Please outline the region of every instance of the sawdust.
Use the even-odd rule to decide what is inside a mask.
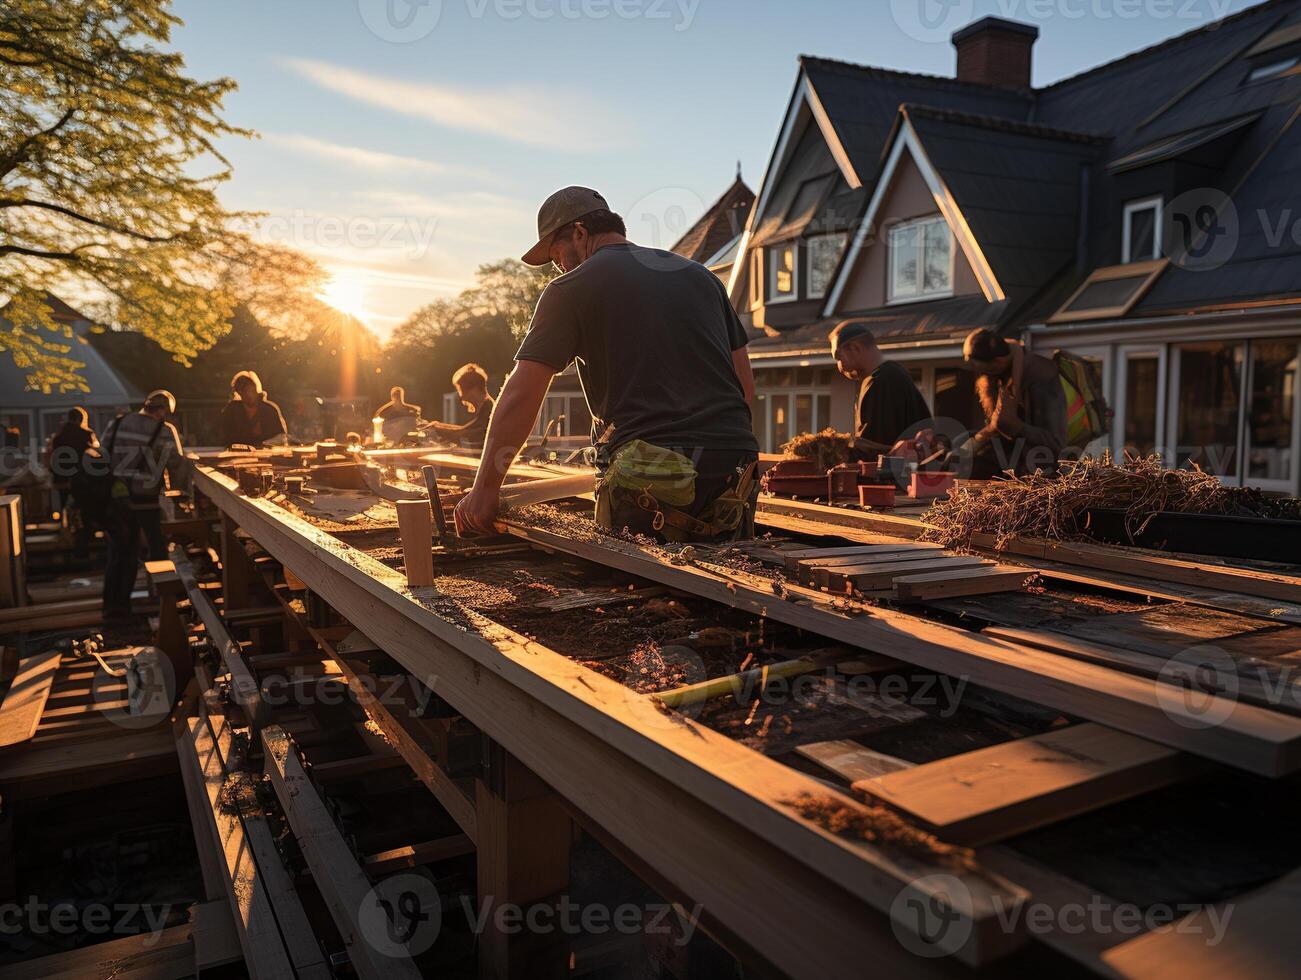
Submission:
[[[247,773],[237,772],[229,775],[223,784],[219,793],[217,803],[219,809],[223,814],[243,816],[261,812],[261,806],[251,777]]]
[[[793,808],[800,816],[817,824],[830,832],[863,840],[898,850],[911,855],[933,861],[954,871],[976,871],[977,867],[973,851],[969,848],[949,844],[909,823],[897,813],[883,806],[868,804],[866,810],[856,809],[833,797],[803,793],[794,798],[778,801]]]

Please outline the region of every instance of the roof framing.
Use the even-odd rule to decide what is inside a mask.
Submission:
[[[937,206],[971,266],[987,301],[992,303],[1006,299],[1005,294],[958,204],[938,171],[931,162],[906,112],[901,110],[895,126],[886,160],[875,186],[868,206],[842,260],[822,311],[824,317],[833,316],[841,296],[863,247],[872,233],[877,216],[906,150],[918,168],[933,196]]]

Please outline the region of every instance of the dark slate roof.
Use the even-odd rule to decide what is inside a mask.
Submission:
[[[1082,169],[1091,166],[1104,143],[1098,137],[989,117],[981,117],[916,105],[903,107],[903,115],[911,122],[926,154],[949,189],[1013,307],[1035,293],[1073,261],[1078,232]]]
[[[955,110],[1021,120],[1025,119],[1033,103],[1030,93],[969,83],[943,77],[893,71],[807,56],[802,56],[801,64],[861,180],[866,184],[873,183],[900,104],[911,102],[942,105]]]
[[[694,261],[705,262],[740,235],[756,196],[738,173],[734,182],[724,193],[680,239],[670,250]]]
[[[51,295],[45,298],[54,319],[69,326],[73,331],[75,339],[67,356],[83,364],[79,372],[89,391],[60,394],[47,394],[27,388],[27,369],[18,367],[10,351],[0,352],[0,407],[11,409],[62,409],[74,405],[103,408],[124,407],[139,400],[140,394],[108,361],[89,340],[93,326],[90,320],[56,296]],[[0,308],[0,331],[12,329]]]

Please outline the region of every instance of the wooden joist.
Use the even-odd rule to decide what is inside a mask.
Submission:
[[[156,931],[149,931],[40,957],[0,968],[5,980],[105,980],[109,978],[125,980],[186,980],[195,976],[196,962],[192,925],[183,924]]]
[[[264,499],[238,496],[230,479],[200,468],[195,477],[198,488],[255,535],[260,544],[345,617],[365,624],[366,634],[417,677],[435,677],[438,693],[649,868],[707,907],[723,929],[743,930],[756,953],[789,973],[816,971],[823,977],[854,976],[864,954],[884,970],[917,975],[949,975],[959,963],[988,963],[1025,942],[1021,929],[1008,929],[998,913],[1025,893],[996,875],[957,873],[965,886],[961,894],[928,889],[931,876],[947,867],[921,853],[896,856],[864,841],[842,836],[798,815],[789,802],[804,793],[828,796],[825,785],[706,728],[665,715],[643,696],[502,626],[469,615],[475,626],[450,622],[406,590],[404,577]],[[920,960],[902,949],[885,915],[904,890],[917,894],[971,927],[949,958]],[[675,799],[675,820],[652,819],[656,801]],[[835,804],[855,811],[858,804],[842,794]],[[783,898],[755,904],[753,895]]]
[[[973,845],[998,840],[1173,783],[1196,770],[1190,757],[1161,745],[1088,722],[856,781],[853,788],[903,811],[945,839]]]
[[[362,980],[380,980],[388,977],[418,980],[420,973],[408,955],[397,954],[388,929],[374,930],[390,914],[358,864],[318,794],[305,773],[292,740],[279,726],[273,725],[261,731],[266,772],[316,884],[345,943],[351,964]],[[387,948],[381,948],[380,939],[387,940]]]
[[[381,876],[469,854],[475,851],[475,843],[466,834],[456,834],[451,836],[404,846],[367,856],[364,863],[366,872],[371,875]]]
[[[0,748],[19,744],[32,738],[40,723],[61,659],[61,654],[56,651],[46,651],[21,660],[16,675],[0,707]]]
[[[653,581],[777,620],[822,636],[951,675],[968,677],[974,682],[1158,742],[1265,775],[1283,775],[1301,768],[1301,720],[1243,703],[1214,701],[1193,706],[1183,703],[1179,690],[1092,664],[1003,642],[889,609],[863,607],[853,615],[820,593],[788,585],[779,597],[767,580],[728,569],[711,571],[691,565],[674,565],[618,540],[584,541],[508,522],[511,533],[544,546],[636,574]],[[1223,721],[1210,727],[1203,723],[1207,709]]]

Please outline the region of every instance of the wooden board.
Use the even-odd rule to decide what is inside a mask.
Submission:
[[[854,788],[903,811],[945,839],[971,844],[998,840],[1133,796],[1181,779],[1194,770],[1186,756],[1167,747],[1095,724],[1086,723],[1003,743],[856,782]]]
[[[40,723],[61,659],[61,654],[56,651],[47,651],[22,659],[14,679],[0,706],[0,748],[16,745],[32,738]]]
[[[831,740],[797,746],[794,752],[815,762],[852,783],[911,767],[910,763],[872,750],[857,742],[849,740]]]
[[[878,607],[849,611],[834,606],[831,597],[796,586],[786,585],[782,597],[774,594],[771,581],[734,570],[669,564],[625,542],[603,538],[600,543],[580,541],[535,528],[509,524],[510,532],[549,548],[588,559],[737,608],[750,610],[819,635],[944,673],[969,677],[973,682],[1177,748],[1266,775],[1282,775],[1301,768],[1301,721],[1250,705],[1215,701],[1195,709],[1181,702],[1178,691],[1105,668],[1007,643],[928,621],[907,613]],[[1204,725],[1205,710],[1212,710],[1224,720],[1213,726]]]
[[[794,570],[800,566],[840,563],[832,560],[863,555],[900,554],[912,552],[928,552],[944,550],[941,545],[912,542],[899,542],[887,544],[857,545],[820,548],[800,548],[776,553],[787,569]]]
[[[4,966],[0,970],[6,980],[135,980],[183,980],[195,976],[195,948],[192,941],[192,927],[185,923],[156,932],[149,931]]]
[[[499,625],[470,615],[467,622],[450,622],[438,592],[413,596],[400,574],[263,499],[239,497],[229,479],[200,468],[195,484],[345,617],[364,624],[367,635],[418,677],[436,677],[439,694],[650,868],[709,909],[722,927],[742,931],[757,953],[791,974],[814,969],[825,977],[850,976],[866,950],[883,969],[916,975],[951,975],[960,963],[986,963],[1024,943],[1024,933],[999,921],[998,910],[1024,893],[998,876],[961,874],[965,893],[944,898],[925,889],[942,866],[919,855],[897,855],[803,819],[785,802],[802,793],[827,794],[825,785],[686,720],[675,720],[616,682]],[[965,943],[944,959],[919,960],[901,948],[884,914],[904,888],[916,890],[972,924]],[[664,822],[659,804],[674,798],[676,819]],[[783,900],[755,904],[755,893]]]
[[[835,589],[843,582],[864,591],[889,588],[896,577],[922,574],[928,572],[951,572],[960,569],[980,567],[993,567],[984,559],[973,557],[958,557],[954,556],[918,561],[892,562],[825,569],[828,587]]]
[[[909,602],[1011,591],[1023,588],[1036,573],[1023,567],[1004,565],[992,565],[950,572],[943,572],[901,576],[894,579],[894,586],[898,599],[903,602]]]
[[[0,495],[0,609],[24,606],[27,602],[26,585],[26,559],[24,545],[24,529],[21,496],[14,494]]]
[[[380,901],[301,765],[294,744],[279,726],[272,725],[262,731],[266,772],[313,877],[348,951],[350,963],[362,980],[380,980],[389,976],[401,980],[419,980],[420,973],[409,956],[387,955],[369,939],[361,917],[372,908],[384,916]]]

